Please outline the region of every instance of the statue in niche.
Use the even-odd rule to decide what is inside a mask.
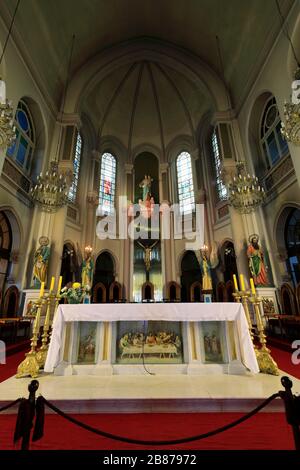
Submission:
[[[139,187],[142,188],[143,193],[142,197],[144,198],[141,200],[145,203],[148,199],[149,201],[151,197],[151,185],[153,181],[153,179],[149,176],[151,175],[145,175],[143,180],[140,182]]]
[[[259,243],[259,237],[256,233],[249,236],[249,244],[247,250],[247,255],[249,259],[249,265],[250,271],[254,281],[255,286],[267,286],[269,285],[266,267],[265,265],[263,252],[260,248]]]
[[[154,247],[158,242],[158,240],[151,245],[150,246],[146,246],[139,242],[136,242],[143,248],[144,252],[144,262],[146,269],[147,273],[150,269],[151,263],[151,256],[152,250]]]
[[[82,263],[81,274],[81,284],[83,287],[87,286],[92,289],[93,279],[94,267],[94,263],[92,258],[91,253],[87,253],[85,258]]]
[[[39,237],[39,242],[40,246],[36,251],[34,255],[33,279],[34,287],[40,288],[42,282],[46,283],[47,277],[47,272],[49,259],[50,255],[49,238],[45,236]]]
[[[155,203],[154,198],[151,194],[151,187],[153,180],[150,175],[145,175],[143,180],[140,182],[139,187],[142,188],[143,193],[142,194],[143,199],[139,199],[138,203],[140,208],[140,212],[141,216],[147,219],[150,217],[153,212]]]
[[[202,288],[204,291],[208,291],[212,290],[212,283],[211,268],[211,264],[206,254],[207,253],[201,253],[200,268],[201,268],[202,278]]]

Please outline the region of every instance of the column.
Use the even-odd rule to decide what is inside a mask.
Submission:
[[[127,237],[123,241],[123,281],[125,289],[125,294],[127,301],[132,300],[132,293],[133,267],[134,245],[134,241],[129,238],[127,230]],[[134,173],[133,164],[125,163],[124,167],[125,173],[125,193],[129,202],[133,202]]]

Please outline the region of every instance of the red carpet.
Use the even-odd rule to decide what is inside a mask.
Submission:
[[[240,413],[197,413],[193,414],[130,414],[74,415],[79,419],[86,423],[110,432],[133,438],[153,439],[154,440],[176,438],[205,432],[228,423],[239,417]],[[188,444],[171,447],[161,447],[162,449],[217,450],[233,450],[244,449],[293,450],[293,439],[290,426],[286,423],[284,413],[260,413],[233,429],[226,431],[222,434]],[[45,435],[41,440],[31,445],[31,450],[53,450],[57,449],[68,450],[72,449],[85,450],[113,450],[158,449],[158,447],[149,447],[127,444],[100,437],[78,427],[55,415],[47,415],[45,422]],[[15,415],[1,415],[0,420],[0,449],[13,449],[12,439],[15,422]]]
[[[130,437],[156,440],[161,439],[171,439],[205,432],[228,423],[243,415],[239,413],[194,413],[192,414],[130,414],[74,415],[79,419],[91,425],[102,429],[106,431]],[[290,427],[286,422],[284,414],[280,413],[260,413],[244,423],[219,435],[189,444],[174,446],[174,449],[206,450],[245,449],[293,450],[293,439]],[[156,449],[153,447],[149,447],[127,444],[96,436],[74,425],[55,415],[47,415],[46,419],[44,439],[31,445],[31,449],[41,450],[52,449],[76,449],[107,450]],[[15,415],[2,415],[0,417],[0,449],[13,449],[12,439],[15,423]],[[293,365],[291,361],[291,353],[272,347],[272,355],[278,364],[279,368],[300,379],[300,365]],[[24,357],[24,351],[8,357],[6,365],[0,365],[0,381],[5,380],[15,373],[18,365]]]
[[[276,361],[279,368],[280,369],[297,378],[300,379],[300,364],[296,365],[292,363],[292,353],[287,351],[272,347],[270,347],[272,357]]]

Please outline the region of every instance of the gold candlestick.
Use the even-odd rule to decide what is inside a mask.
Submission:
[[[16,378],[19,378],[25,375],[29,375],[33,378],[37,377],[40,366],[37,360],[37,351],[36,351],[39,332],[40,320],[41,315],[41,311],[45,303],[45,297],[40,297],[36,302],[38,306],[35,319],[33,327],[33,333],[31,341],[31,348],[29,352],[25,354],[25,359],[18,365],[17,371]]]
[[[270,351],[267,347],[266,336],[264,332],[264,328],[261,317],[260,307],[259,303],[263,300],[255,294],[249,299],[254,306],[255,313],[256,317],[257,326],[261,348],[256,350],[256,354],[260,372],[272,375],[279,375],[279,370],[277,364],[271,356]]]
[[[44,323],[42,338],[42,345],[36,355],[36,359],[41,369],[42,368],[43,368],[46,361],[47,353],[48,353],[49,341],[48,343],[49,335],[50,324],[51,308],[51,304],[53,299],[54,301],[55,297],[50,291],[50,293],[45,301],[46,305],[47,305],[46,310],[45,322]]]

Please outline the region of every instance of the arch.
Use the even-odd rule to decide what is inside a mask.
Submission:
[[[226,239],[222,244],[220,248],[220,254],[222,262],[223,268],[223,272],[224,280],[225,284],[228,281],[233,279],[233,274],[237,275],[238,273],[236,261],[236,257],[234,245],[233,241],[230,239]]]
[[[96,258],[94,275],[94,285],[100,283],[104,285],[107,292],[108,292],[109,287],[115,280],[115,264],[113,255],[107,250],[103,250]]]
[[[166,300],[170,302],[176,302],[180,301],[180,285],[175,281],[171,281],[167,283],[166,290]]]
[[[92,290],[93,292],[92,299],[93,303],[106,303],[107,295],[107,291],[105,285],[101,282],[97,282],[99,283],[95,284]]]
[[[142,301],[154,300],[154,284],[149,281],[147,281],[142,284]]]
[[[78,262],[76,249],[74,243],[71,241],[65,241],[63,246],[62,259],[60,275],[62,276],[62,285],[64,286],[69,283],[73,283],[76,280],[80,281],[80,267]]]
[[[216,291],[216,298],[217,302],[227,302],[228,300],[227,291],[226,286],[224,282],[220,282],[217,284]]]
[[[228,281],[227,281],[225,285],[226,287],[227,297],[227,301],[230,302],[235,302],[234,295],[233,297],[234,290],[234,286],[232,281],[230,280]]]
[[[289,24],[289,27],[290,37],[298,59],[299,61],[300,51],[300,44],[299,40],[300,26],[300,14],[299,12],[292,27]],[[287,60],[286,64],[287,68],[287,72],[289,76],[289,81],[295,80],[294,79],[294,72],[296,71],[297,67],[292,50],[290,43],[286,41],[286,45],[288,49],[286,54]]]
[[[172,44],[150,38],[136,39],[119,44],[105,50],[94,56],[79,69],[70,83],[65,108],[67,113],[74,113],[81,109],[81,103],[85,101],[91,90],[109,74],[117,68],[124,65],[137,62],[150,60],[158,63],[165,64],[174,69],[179,71],[191,81],[199,87],[204,93],[210,97],[216,109],[220,110],[227,109],[228,103],[226,89],[224,84],[218,75],[205,63],[192,53]]]
[[[193,302],[199,302],[201,301],[202,291],[202,283],[198,281],[195,281],[190,287],[190,301]]]
[[[184,251],[180,258],[181,258],[180,262],[181,282],[181,301],[186,302],[191,302],[191,287],[193,283],[198,282],[202,284],[202,277],[199,262],[194,251],[188,250],[189,251]]]
[[[109,287],[109,301],[112,302],[120,302],[124,300],[123,293],[123,288],[121,284],[117,281],[114,281]]]
[[[108,253],[110,256],[113,263],[113,268],[114,276],[116,276],[119,271],[119,263],[117,258],[114,252],[108,248],[104,248],[100,250],[99,250],[95,256],[95,260],[96,260],[104,253]],[[95,266],[96,268],[96,264],[95,262]]]
[[[98,145],[99,151],[101,155],[106,152],[112,153],[116,159],[117,161],[117,166],[121,161],[126,162],[127,158],[127,150],[125,146],[123,144],[117,137],[111,135],[107,135],[102,137],[99,140]]]
[[[8,317],[13,317],[17,316],[18,311],[19,307],[19,303],[20,293],[18,288],[14,285],[15,286],[10,286],[6,291],[3,298],[3,316]]]
[[[293,288],[288,283],[284,283],[281,287],[280,292],[281,303],[282,311],[284,315],[296,315],[297,313],[296,297]]]
[[[144,144],[140,144],[133,148],[131,152],[132,156],[132,160],[133,164],[134,162],[139,155],[145,153],[149,153],[153,155],[157,158],[158,163],[163,161],[163,159],[162,150],[156,146],[152,144],[148,143],[142,143]]]
[[[196,151],[195,143],[192,137],[188,135],[179,135],[174,138],[168,145],[166,149],[166,158],[167,162],[171,163],[175,161],[176,161],[177,157],[182,151],[186,151],[190,153],[191,154],[195,149]]]
[[[283,229],[286,225],[288,218],[292,212],[292,211],[296,209],[300,209],[300,204],[294,201],[288,202],[288,201],[281,205],[281,206],[274,221],[273,230],[273,236],[277,246],[278,254],[281,260],[285,260],[286,262],[288,256],[285,241],[285,232]]]
[[[274,165],[283,157],[289,154],[288,144],[283,139],[280,132],[277,128],[280,127],[281,122],[281,118],[275,96],[270,90],[264,90],[259,93],[254,100],[249,113],[249,120],[247,124],[247,134],[248,142],[254,168],[256,174],[261,177]],[[275,145],[278,151],[278,159],[273,161],[271,157],[268,141],[268,139],[274,135]],[[274,123],[270,123],[269,132],[264,125],[264,121],[270,113],[272,109],[276,109],[278,114],[276,118],[274,113]]]
[[[33,154],[31,158],[31,167],[29,173],[34,180],[42,170],[43,166],[46,162],[45,159],[45,155],[47,155],[48,145],[48,130],[45,117],[40,106],[35,99],[28,95],[20,97],[18,101],[18,106],[20,102],[24,102],[28,109],[31,118],[33,122],[34,130],[34,145]]]

